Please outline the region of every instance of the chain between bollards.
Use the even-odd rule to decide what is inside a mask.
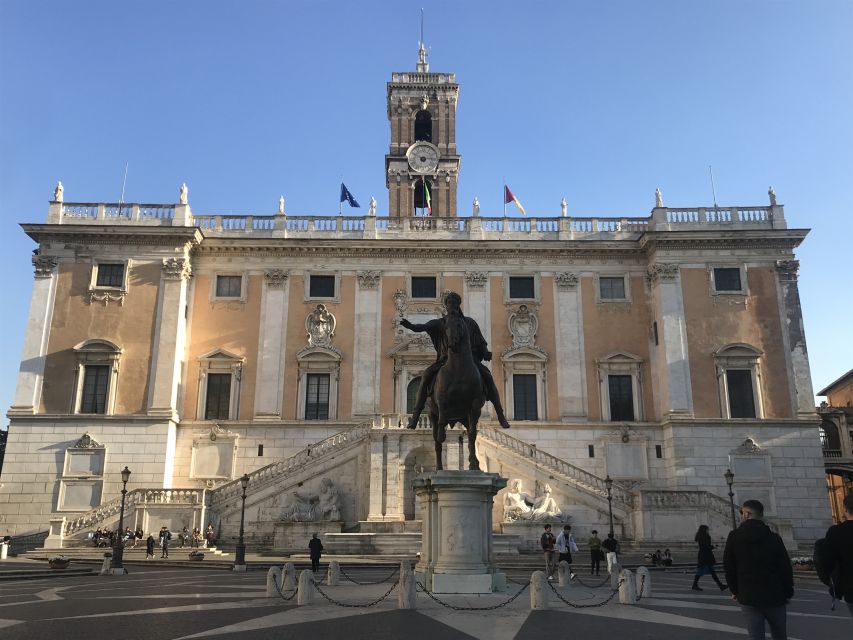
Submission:
[[[277,592],[284,601],[291,601],[297,595],[298,591],[298,585],[294,588],[293,593],[289,596],[285,596],[282,592],[281,587],[273,574],[273,581],[276,587]],[[284,581],[284,577],[282,574],[282,582]]]
[[[393,572],[385,578],[381,580],[377,581],[358,581],[349,576],[341,565],[340,570],[341,575],[345,577],[349,581],[355,584],[360,585],[371,585],[380,584],[386,582],[395,576],[399,571],[399,567],[395,568]]]
[[[551,582],[547,582],[548,585],[557,597],[564,603],[571,607],[576,609],[601,607],[609,603],[619,592],[619,586],[621,586],[625,579],[619,581],[619,584],[616,589],[611,590],[610,595],[604,600],[598,603],[588,604],[579,604],[573,603],[565,599],[556,589]]]
[[[426,589],[423,584],[418,581],[417,585],[420,590],[428,595],[435,602],[444,607],[457,611],[485,611],[498,609],[508,605],[520,596],[530,585],[530,581],[526,582],[516,593],[507,600],[496,605],[481,607],[469,607],[452,605],[443,601],[438,598],[431,592]]]
[[[637,588],[637,593],[635,602],[639,602],[642,599],[643,595],[644,585],[646,577],[647,576],[643,575],[641,576],[641,580],[638,590]]]
[[[598,584],[592,585],[584,582],[575,574],[574,581],[585,587],[590,588],[598,588],[603,586],[610,581],[610,575],[606,576],[603,581]]]
[[[313,581],[313,585],[324,599],[337,606],[349,608],[368,608],[374,606],[387,598],[390,594],[398,585],[400,581],[398,579],[384,594],[375,600],[368,603],[346,603],[338,601],[326,594],[316,581]]]

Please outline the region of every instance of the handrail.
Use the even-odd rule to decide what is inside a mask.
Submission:
[[[187,489],[149,488],[138,488],[129,491],[124,498],[125,512],[129,512],[138,505],[151,504],[204,504],[204,489],[191,488]],[[78,517],[66,522],[64,535],[69,536],[102,523],[120,513],[122,498],[116,498],[106,503],[101,505]]]
[[[487,426],[481,424],[478,428],[478,435],[504,447],[523,457],[527,458],[535,463],[541,464],[569,479],[570,484],[576,484],[606,499],[608,493],[605,480],[585,470],[519,439],[510,436],[502,430]],[[632,494],[626,489],[614,483],[611,488],[611,496],[614,501],[628,508],[632,507]]]
[[[265,466],[248,473],[250,484],[254,492],[277,481],[282,477],[302,468],[308,464],[351,445],[366,437],[370,432],[373,424],[372,420],[360,424],[352,428],[335,434],[306,447],[287,459],[281,460]],[[210,492],[210,506],[217,505],[242,494],[242,487],[239,478],[220,486]]]
[[[639,491],[639,499],[643,507],[671,508],[675,509],[689,507],[709,508],[725,518],[730,518],[730,503],[719,495],[703,490],[681,490],[649,489]]]

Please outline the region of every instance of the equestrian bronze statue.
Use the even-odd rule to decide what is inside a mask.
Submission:
[[[449,291],[444,298],[446,316],[423,324],[414,324],[403,318],[400,325],[414,332],[427,332],[437,352],[437,360],[422,373],[415,406],[407,427],[413,430],[417,425],[420,415],[429,399],[428,413],[434,437],[437,460],[436,469],[442,469],[442,445],[446,437],[446,428],[460,422],[468,432],[469,468],[473,470],[480,469],[475,450],[476,429],[482,407],[486,400],[493,402],[501,427],[509,428],[491,372],[481,362],[491,360],[492,355],[476,321],[465,316],[461,310],[461,296]]]

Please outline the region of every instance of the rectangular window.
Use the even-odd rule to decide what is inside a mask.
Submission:
[[[80,408],[80,413],[97,414],[105,414],[110,372],[110,367],[106,365],[86,365],[84,368],[84,377]]]
[[[602,277],[599,279],[600,293],[600,300],[623,300],[626,298],[625,291],[625,281],[623,277]]]
[[[742,291],[742,287],[740,269],[736,268],[714,268],[714,286],[716,291],[721,292],[738,292]]]
[[[242,276],[236,275],[216,275],[216,297],[221,298],[241,298]]]
[[[335,275],[311,275],[309,282],[309,296],[313,298],[335,298]]]
[[[609,394],[610,416],[610,421],[634,421],[634,412],[632,382],[632,376],[628,375],[608,375],[608,388]]]
[[[258,447],[258,451],[257,455],[262,458],[264,450],[264,446],[263,444],[259,444]]]
[[[307,379],[305,411],[305,420],[326,420],[329,416],[329,406],[330,374],[308,374]]]
[[[728,369],[726,372],[726,378],[730,412],[730,418],[755,418],[756,414],[751,370]]]
[[[522,277],[509,277],[509,299],[534,299],[535,295],[534,277],[530,276],[526,276]]]
[[[536,375],[532,374],[513,374],[514,420],[538,420]]]
[[[420,298],[435,299],[437,289],[436,278],[433,276],[413,276],[411,279],[411,286],[412,298]]]
[[[106,287],[121,288],[124,283],[124,273],[125,265],[120,263],[116,264],[99,263],[97,266],[97,271],[96,286],[101,287]]]
[[[230,418],[231,382],[233,376],[229,373],[225,374],[217,373],[209,373],[207,377],[206,403],[205,406],[205,420],[226,420]]]
[[[594,445],[588,445],[588,455],[591,459],[595,457],[595,450]]]
[[[661,459],[662,457],[662,445],[655,445],[655,450],[656,458]]]

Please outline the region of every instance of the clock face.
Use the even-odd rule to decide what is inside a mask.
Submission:
[[[425,142],[417,142],[409,148],[406,155],[410,166],[414,171],[420,173],[430,173],[435,171],[438,167],[439,153],[438,149],[432,144]]]

